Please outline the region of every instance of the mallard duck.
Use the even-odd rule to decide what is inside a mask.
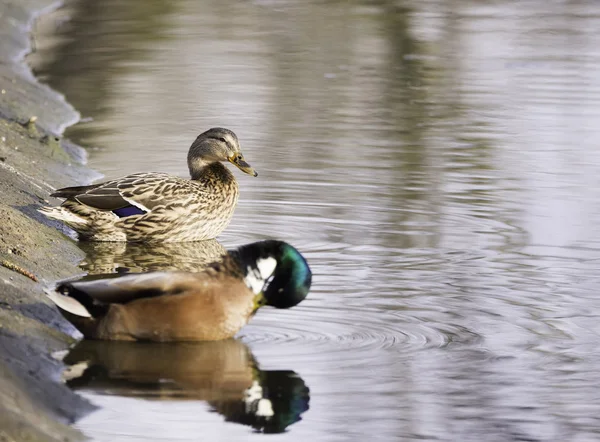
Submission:
[[[255,170],[244,160],[237,137],[232,131],[222,128],[212,128],[198,136],[190,147],[187,159],[191,180],[160,173],[137,173],[103,183],[59,189],[50,196],[66,199],[60,207],[44,207],[39,210],[48,217],[62,221],[78,233],[80,239],[95,241],[126,241],[137,242],[154,241],[177,242],[213,239],[225,229],[230,221],[238,200],[238,184],[233,174],[221,162],[227,160],[249,175],[257,176]]]
[[[307,296],[311,282],[311,272],[305,259],[294,247],[282,241],[268,240],[243,246],[224,255],[221,260],[211,264],[204,271],[196,273],[178,272],[153,272],[87,281],[68,282],[58,285],[55,291],[49,291],[48,295],[66,317],[86,338],[112,340],[181,341],[219,340],[232,337],[245,325],[261,306],[267,305],[279,308],[289,308],[295,306]]]

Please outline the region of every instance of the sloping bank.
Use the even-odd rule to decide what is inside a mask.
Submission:
[[[71,328],[45,300],[43,289],[49,283],[78,273],[77,263],[84,257],[76,243],[58,231],[56,227],[36,212],[36,208],[46,202],[53,188],[90,181],[92,172],[81,166],[82,150],[59,137],[65,127],[76,122],[80,116],[59,94],[38,83],[23,60],[30,47],[30,31],[35,17],[58,6],[55,0],[0,0],[0,340],[0,441],[61,441],[82,439],[82,434],[67,425],[94,408],[59,382],[62,365],[51,357],[51,353],[65,349],[72,343]]]

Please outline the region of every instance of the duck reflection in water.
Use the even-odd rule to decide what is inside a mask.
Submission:
[[[218,241],[214,240],[180,243],[155,243],[99,242],[83,242],[79,243],[80,248],[86,253],[86,258],[78,265],[89,275],[120,273],[140,273],[152,271],[158,271],[175,270],[191,272],[197,272],[202,270],[209,264],[219,260],[228,252]]]
[[[67,365],[64,375],[66,383],[73,389],[105,394],[166,400],[205,400],[214,411],[224,416],[226,420],[249,426],[262,433],[281,433],[290,425],[301,420],[301,415],[309,409],[309,390],[302,378],[293,371],[275,371],[261,370],[248,347],[238,340],[230,339],[221,341],[170,344],[93,341],[82,341],[65,356],[64,361]]]

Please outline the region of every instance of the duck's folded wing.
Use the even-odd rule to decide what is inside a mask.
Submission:
[[[115,180],[95,185],[86,186],[70,187],[59,189],[55,192],[50,195],[59,198],[74,199],[80,203],[94,208],[100,210],[111,211],[132,205],[121,194],[118,187],[118,181]]]
[[[125,304],[135,300],[144,298],[180,294],[199,282],[197,275],[183,272],[152,272],[150,273],[128,275],[115,278],[105,278],[88,281],[79,281],[62,283],[56,289],[59,293],[73,297],[84,304],[79,297],[86,297],[97,303],[107,304],[114,303]]]
[[[168,203],[165,196],[169,195],[163,190],[169,185],[170,181],[174,181],[173,188],[178,179],[167,174],[157,173],[141,173],[130,175],[126,177],[96,185],[66,188],[57,190],[52,196],[74,199],[82,204],[104,211],[113,211],[131,206],[138,208],[144,213],[150,212],[155,206]]]
[[[165,296],[181,294],[198,284],[199,277],[195,274],[179,272],[155,272],[143,274],[136,274],[113,278],[106,278],[89,281],[79,281],[63,283],[57,286],[55,290],[48,290],[47,295],[60,309],[78,317],[99,318],[105,315],[108,311],[110,304],[125,304],[135,300],[159,296]]]

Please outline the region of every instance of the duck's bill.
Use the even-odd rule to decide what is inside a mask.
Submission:
[[[253,176],[255,177],[259,174],[243,159],[234,158],[230,158],[229,161],[236,166],[242,171],[245,173]]]

